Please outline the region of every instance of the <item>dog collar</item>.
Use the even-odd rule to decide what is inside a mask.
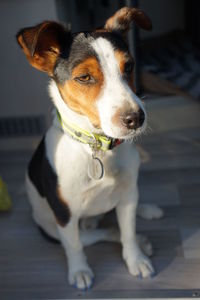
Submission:
[[[61,117],[61,115],[57,109],[56,111],[57,117],[62,128],[69,136],[82,143],[87,144],[95,151],[99,150],[108,151],[106,150],[111,150],[115,147],[123,143],[123,140],[111,138],[104,135],[100,135],[95,133],[91,133],[87,131],[80,128],[74,124],[70,123],[66,118]]]

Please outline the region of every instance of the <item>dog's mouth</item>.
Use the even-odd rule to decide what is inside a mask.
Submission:
[[[130,140],[135,138],[142,134],[145,131],[146,127],[146,116],[145,112],[141,109],[140,108],[137,112],[131,111],[127,112],[123,114],[120,114],[111,118],[111,122],[107,122],[107,126],[106,126],[102,124],[102,128],[105,134],[112,138],[123,140]]]
[[[112,137],[113,138],[126,141],[133,141],[138,137],[144,133],[146,128],[146,122],[142,127],[138,128],[135,130],[130,131],[130,132],[119,134],[113,134]]]

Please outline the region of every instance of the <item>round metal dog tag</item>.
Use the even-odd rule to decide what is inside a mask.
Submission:
[[[91,179],[93,179],[98,180],[102,178],[104,174],[104,167],[102,161],[98,158],[96,157],[92,157],[92,159],[93,160],[89,161],[88,168],[88,174]]]

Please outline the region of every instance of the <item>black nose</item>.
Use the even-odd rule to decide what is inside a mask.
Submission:
[[[145,115],[143,110],[141,109],[140,108],[138,112],[130,112],[123,117],[122,119],[124,126],[128,127],[126,128],[129,129],[135,129],[135,130],[143,125],[145,119]]]

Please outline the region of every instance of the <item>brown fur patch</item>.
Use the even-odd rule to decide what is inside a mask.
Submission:
[[[23,29],[17,34],[17,40],[19,44],[24,52],[30,64],[37,69],[41,71],[47,72],[51,76],[53,73],[53,69],[56,61],[60,53],[64,42],[66,42],[69,36],[69,32],[67,32],[63,26],[55,22],[49,21],[45,21],[40,24],[36,25],[35,27],[31,27]]]
[[[55,54],[45,53],[42,57],[36,54],[35,54],[33,58],[31,57],[27,57],[31,65],[37,69],[41,71],[46,72],[51,76],[53,75],[53,70],[57,57]]]
[[[105,28],[99,28],[95,30],[95,32],[102,33],[108,32],[109,31]]]
[[[59,225],[63,227],[67,225],[66,224],[69,222],[70,216],[70,210],[66,199],[64,199],[62,195],[59,187],[57,187],[57,191],[56,189],[58,199],[60,203],[63,208],[63,211],[67,212],[68,216],[68,221],[67,221],[62,218],[56,217],[56,220]]]
[[[61,226],[61,227],[65,227],[66,225],[66,223],[61,220],[62,219],[56,218],[56,220],[57,224]]]
[[[121,74],[125,73],[124,72],[124,68],[125,64],[126,63],[128,58],[126,54],[127,53],[122,52],[124,51],[116,50],[115,52],[115,56],[118,62]]]
[[[115,56],[118,62],[118,63],[120,70],[121,74],[124,74],[125,66],[126,62],[129,60],[129,56],[125,53],[123,51],[117,50],[115,52]],[[134,72],[132,71],[128,80],[128,83],[129,87],[134,91],[132,92],[136,92],[136,90],[134,84]]]
[[[131,73],[129,80],[128,81],[129,88],[130,87],[134,93],[136,93],[136,88],[134,82],[134,75],[132,71],[132,75]]]
[[[136,25],[146,30],[151,30],[152,26],[151,20],[149,18],[143,11],[137,8],[125,7],[124,7],[119,10],[111,17],[108,19],[105,25],[105,29],[110,30],[108,31],[118,30],[124,33],[126,33],[129,29],[131,21],[135,21]]]
[[[92,123],[95,127],[100,128],[100,120],[96,105],[96,101],[102,89],[104,78],[99,63],[95,57],[90,57],[83,62],[76,66],[72,72],[72,78],[64,83],[64,85],[60,85],[58,86],[63,99],[68,106],[74,111],[80,114],[87,116]],[[95,82],[93,83],[80,83],[75,80],[75,78],[85,74],[89,74],[94,78]]]
[[[114,125],[119,127],[120,125],[121,127],[122,121],[121,123],[122,112],[123,112],[122,108],[118,108],[112,117],[111,120]]]
[[[118,108],[114,114],[111,119],[112,123],[116,126],[120,126],[122,125],[122,121],[123,115],[127,114],[131,109],[129,105],[129,104],[126,106],[125,106]],[[129,61],[130,58],[128,54],[123,52],[124,51],[116,50],[115,52],[115,56],[117,60],[120,70],[120,71],[123,76],[125,69],[125,65],[127,61]],[[129,86],[135,94],[136,90],[134,84],[134,76],[133,71],[132,71],[128,79],[128,84]]]
[[[124,106],[117,109],[115,113],[112,117],[111,120],[114,125],[120,127],[122,124],[122,120],[123,116],[127,115],[128,113],[132,111],[132,110],[129,104],[125,105]]]

